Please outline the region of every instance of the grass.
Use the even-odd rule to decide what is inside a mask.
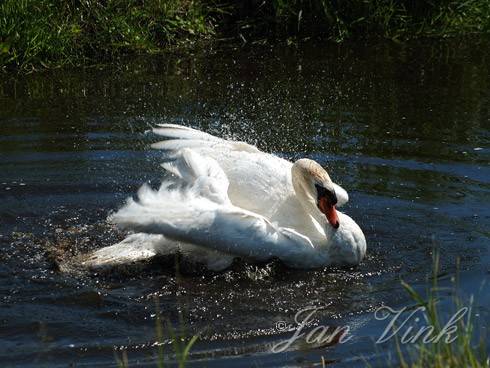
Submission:
[[[466,304],[457,293],[456,287],[453,294],[454,313],[464,307],[469,307],[469,312],[457,322],[457,338],[449,344],[442,338],[432,343],[424,343],[420,337],[414,344],[409,344],[408,349],[402,351],[399,338],[396,339],[396,348],[398,359],[398,365],[402,368],[421,368],[425,367],[444,368],[458,368],[462,367],[481,368],[490,368],[490,363],[484,339],[480,339],[479,343],[475,341],[475,326],[473,321],[474,315],[472,311],[473,301],[472,297]],[[439,293],[443,290],[438,286],[439,256],[435,254],[432,281],[428,286],[425,298],[408,284],[402,281],[402,285],[412,298],[417,306],[424,306],[425,323],[433,329],[432,336],[437,336],[442,330],[444,325],[447,321],[442,316],[442,312],[439,308]]]
[[[477,33],[490,33],[490,2],[486,0],[339,0],[250,0],[245,2],[238,0],[1,0],[0,5],[0,68],[27,69],[68,65],[84,65],[116,60],[121,54],[162,52],[172,45],[181,45],[194,40],[208,39],[214,36],[230,36],[245,40],[261,37],[298,38],[313,36],[322,36],[339,42],[349,38],[370,35],[375,35],[399,41],[415,37],[428,36],[446,37]]]
[[[490,33],[490,2],[483,0],[469,0],[465,1],[447,0],[382,0],[308,1],[297,0],[285,1],[273,0],[275,16],[284,20],[283,24],[288,26],[290,32],[296,28],[299,33],[303,28],[306,33],[317,32],[329,33],[330,38],[340,41],[350,37],[368,34],[373,34],[392,39],[400,40],[423,36],[433,36],[444,37],[479,32]]]
[[[245,2],[237,0],[64,0],[1,0],[0,5],[0,66],[13,66],[19,68],[45,67],[87,64],[116,59],[121,54],[140,52],[149,53],[160,52],[172,45],[209,37],[215,35],[217,30],[245,39],[258,36],[300,37],[322,35],[337,41],[368,34],[399,40],[423,36],[445,36],[490,32],[490,2],[486,0],[469,0],[465,1],[447,0],[347,0],[343,1],[325,0],[280,0],[264,1],[252,0]]]
[[[156,52],[176,42],[184,42],[199,37],[210,36],[215,32],[209,7],[204,7],[199,1],[161,0],[142,0],[138,1],[120,0],[1,0],[0,5],[0,65],[13,65],[19,67],[75,65],[112,60],[123,53],[136,52]]]
[[[176,364],[178,368],[184,368],[188,359],[191,349],[198,339],[200,335],[194,335],[188,339],[187,333],[184,327],[185,325],[181,315],[179,313],[179,326],[176,330],[170,321],[162,321],[160,314],[158,300],[155,305],[157,310],[156,317],[156,343],[157,347],[156,368],[163,368],[168,360],[164,350],[165,340],[165,331],[167,334],[167,339],[170,340],[175,358],[174,362],[170,361],[172,366]],[[115,356],[117,364],[119,368],[129,368],[130,366],[128,356],[126,351],[123,351],[120,356],[116,354]]]

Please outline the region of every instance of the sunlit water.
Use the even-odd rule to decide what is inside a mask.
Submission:
[[[0,360],[3,366],[114,366],[114,349],[127,351],[131,365],[154,365],[156,300],[163,316],[188,328],[188,335],[202,333],[189,359],[194,366],[311,366],[324,360],[342,365],[383,365],[394,351],[393,344],[375,345],[387,322],[374,319],[376,307],[387,305],[397,308],[413,303],[400,285],[401,278],[423,291],[432,269],[432,255],[436,249],[441,255],[440,283],[449,285],[459,257],[462,296],[476,295],[477,331],[488,326],[490,258],[488,250],[490,234],[490,42],[449,41],[444,43],[422,42],[406,46],[383,44],[305,45],[301,47],[263,47],[198,51],[195,55],[177,55],[129,61],[124,67],[35,73],[25,76],[3,75],[0,89]],[[182,123],[220,136],[244,140],[288,159],[311,157],[327,168],[333,178],[350,192],[350,201],[345,210],[364,229],[369,247],[366,260],[355,269],[288,270],[278,262],[255,266],[238,263],[226,272],[214,274],[168,258],[102,275],[62,267],[74,255],[117,242],[125,236],[104,223],[108,214],[119,207],[146,180],[157,186],[164,174],[159,165],[160,153],[148,148],[157,138],[148,131],[159,122]],[[319,347],[298,342],[282,353],[271,353],[271,346],[292,336],[294,332],[281,330],[279,321],[294,324],[295,312],[309,305],[323,305],[312,325],[349,326],[352,339],[343,344]],[[450,312],[450,291],[442,302]]]

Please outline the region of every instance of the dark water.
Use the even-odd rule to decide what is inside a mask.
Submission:
[[[357,44],[205,50],[192,55],[177,55],[130,61],[122,67],[37,73],[25,76],[2,75],[0,90],[0,360],[3,366],[96,367],[115,366],[114,349],[127,350],[131,366],[154,365],[156,298],[163,316],[188,328],[188,336],[201,331],[201,337],[190,357],[193,366],[321,366],[321,358],[339,365],[383,365],[393,352],[393,344],[374,345],[387,323],[374,319],[374,309],[386,304],[396,308],[414,304],[400,285],[401,278],[423,291],[431,274],[434,250],[441,254],[439,283],[450,285],[459,261],[462,296],[475,295],[476,330],[485,329],[489,321],[490,235],[490,42],[480,41],[425,42],[404,46],[389,44]],[[105,224],[105,217],[146,181],[157,184],[163,175],[158,154],[147,146],[157,138],[147,131],[158,122],[183,123],[221,136],[244,140],[289,159],[308,157],[318,160],[352,196],[346,210],[363,228],[368,241],[368,256],[360,266],[351,270],[291,271],[276,262],[258,266],[239,264],[221,274],[206,274],[168,260],[101,275],[77,271],[59,272],[58,263],[76,254],[116,242],[124,236]],[[349,326],[352,340],[328,348],[296,343],[283,353],[271,353],[271,345],[291,337],[293,333],[278,330],[278,320],[293,323],[295,312],[309,305],[328,305],[315,316],[314,325]],[[444,291],[441,306],[450,312],[451,291]]]

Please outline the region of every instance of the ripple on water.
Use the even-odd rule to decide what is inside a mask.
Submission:
[[[192,355],[193,365],[224,366],[250,366],[251,359],[261,366],[307,365],[320,362],[320,356],[341,365],[365,365],[358,355],[384,360],[382,353],[373,354],[373,340],[384,326],[373,320],[373,312],[379,305],[403,306],[411,302],[399,285],[402,278],[422,290],[430,273],[434,248],[441,249],[441,275],[452,275],[460,257],[464,291],[479,293],[480,283],[489,278],[489,184],[488,66],[488,45],[473,46],[453,40],[440,43],[420,42],[412,46],[382,45],[303,45],[296,48],[271,47],[209,52],[188,57],[129,60],[125,70],[58,71],[15,77],[15,90],[10,79],[0,82],[0,289],[0,358],[4,364],[65,366],[71,362],[99,367],[114,363],[113,350],[127,350],[132,363],[149,364],[155,351],[156,299],[162,315],[176,324],[185,324],[191,333],[202,333]],[[320,162],[350,193],[350,202],[344,209],[363,227],[368,243],[368,254],[361,266],[352,269],[288,270],[278,260],[255,266],[238,261],[226,272],[211,273],[180,258],[168,257],[107,272],[94,273],[75,267],[79,255],[119,241],[126,235],[104,222],[106,217],[147,181],[157,185],[164,175],[159,165],[161,152],[149,150],[149,144],[158,138],[148,131],[159,122],[186,124],[226,138],[244,140],[291,160],[307,156]],[[309,305],[328,306],[317,313],[312,325],[351,326],[354,339],[344,346],[305,346],[298,342],[286,353],[270,354],[270,346],[291,336],[292,331],[278,330],[277,322],[294,323],[295,312]],[[482,316],[488,316],[488,293],[480,292],[482,302],[475,307]]]

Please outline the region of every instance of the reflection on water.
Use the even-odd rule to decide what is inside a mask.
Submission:
[[[457,257],[461,258],[462,284],[466,293],[477,292],[489,275],[490,121],[490,43],[452,42],[422,42],[405,46],[386,44],[350,45],[317,45],[209,50],[191,55],[132,60],[122,67],[37,73],[25,76],[4,76],[0,86],[0,280],[0,357],[7,364],[64,366],[73,362],[91,366],[113,364],[113,347],[128,349],[130,358],[149,363],[154,339],[154,300],[157,296],[165,315],[177,322],[179,310],[191,332],[203,331],[191,360],[198,366],[207,358],[207,366],[250,366],[251,360],[261,366],[306,365],[320,362],[320,357],[345,365],[362,364],[361,354],[376,364],[385,350],[376,351],[372,342],[385,326],[373,320],[372,311],[383,303],[399,307],[410,302],[399,286],[400,277],[422,287],[431,268],[433,247],[441,249],[443,275],[454,272]],[[58,272],[52,258],[97,248],[118,241],[124,236],[105,224],[105,217],[147,180],[157,185],[163,174],[159,164],[160,153],[147,148],[156,138],[147,132],[158,121],[187,124],[224,137],[245,140],[287,158],[311,157],[321,163],[352,195],[346,210],[363,228],[368,242],[368,257],[357,269],[345,270],[291,271],[276,262],[260,266],[237,264],[228,272],[206,275],[184,264],[176,277],[175,260],[159,260],[146,266],[106,275]],[[276,328],[276,321],[292,322],[297,311],[307,305],[329,305],[315,321],[328,326],[349,325],[354,338],[345,345],[312,349],[296,346],[286,353],[270,354],[270,345],[291,335]],[[488,322],[488,293],[480,292],[479,317]]]

